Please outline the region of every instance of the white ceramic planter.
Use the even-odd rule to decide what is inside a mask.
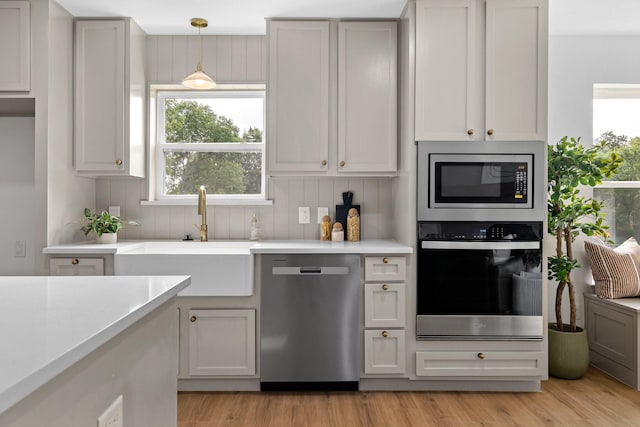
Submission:
[[[117,233],[105,233],[100,236],[96,238],[96,242],[100,244],[112,244],[117,242]]]

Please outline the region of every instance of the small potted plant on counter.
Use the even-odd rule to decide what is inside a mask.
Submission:
[[[623,161],[621,157],[615,153],[611,153],[607,156],[601,155],[599,146],[585,148],[580,142],[580,138],[569,138],[565,136],[555,145],[548,146],[548,232],[555,237],[556,247],[555,255],[548,257],[548,279],[558,281],[555,299],[556,323],[549,323],[549,373],[554,376],[566,379],[580,378],[587,370],[589,363],[589,352],[586,332],[576,324],[576,302],[575,287],[571,277],[571,272],[580,266],[575,258],[572,245],[576,237],[581,233],[587,236],[597,235],[605,237],[607,227],[603,224],[602,202],[581,195],[579,186],[593,187],[602,182],[603,178],[616,174]],[[569,324],[562,323],[562,300],[565,288],[568,290],[570,313]]]
[[[92,212],[89,208],[85,208],[84,211],[83,225],[81,229],[84,233],[86,237],[92,230],[97,236],[96,241],[98,243],[116,243],[117,239],[117,233],[123,226],[123,221],[121,217],[113,215],[106,211],[99,212]]]

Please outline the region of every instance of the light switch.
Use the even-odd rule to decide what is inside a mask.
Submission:
[[[310,222],[310,208],[308,207],[299,207],[299,224],[309,224]]]
[[[329,208],[327,207],[318,207],[317,210],[317,223],[320,224],[322,223],[322,219],[325,215],[329,215]]]

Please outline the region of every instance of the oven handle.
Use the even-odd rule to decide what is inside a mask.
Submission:
[[[530,249],[537,250],[541,248],[541,243],[537,241],[501,242],[486,242],[482,241],[478,242],[474,241],[421,241],[421,249],[459,249],[482,250],[492,250],[515,249]]]

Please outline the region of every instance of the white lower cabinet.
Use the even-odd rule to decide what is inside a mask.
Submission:
[[[365,330],[364,335],[364,347],[365,361],[364,372],[368,374],[404,374],[405,370],[405,330]]]
[[[202,310],[189,310],[189,375],[220,376],[254,375],[256,371],[256,346],[255,309],[204,309]]]
[[[365,286],[365,328],[401,328],[405,326],[406,310],[405,283],[367,283]]]
[[[504,377],[502,376],[517,377],[542,376],[546,367],[544,361],[546,356],[544,352],[512,351],[430,351],[430,352],[416,352],[416,376],[451,377],[463,376],[467,377],[490,376]]]
[[[52,258],[50,261],[50,276],[99,276],[104,275],[104,260],[101,258]]]

